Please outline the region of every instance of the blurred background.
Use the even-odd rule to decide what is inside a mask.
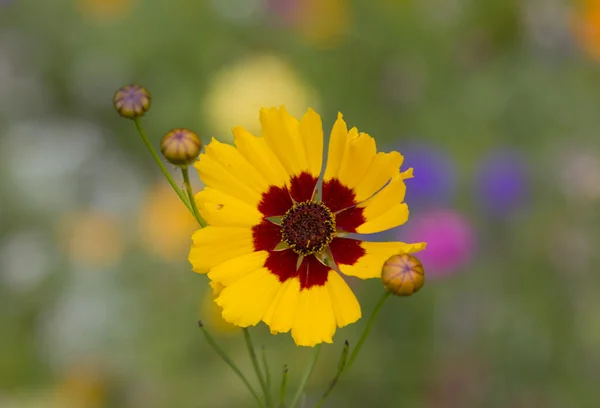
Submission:
[[[119,118],[111,104],[114,90],[134,81],[150,89],[154,103],[143,121],[155,145],[173,127],[190,127],[205,139],[233,140],[229,129],[240,124],[256,131],[259,107],[284,104],[297,116],[311,106],[321,113],[327,133],[339,110],[350,124],[376,137],[380,150],[401,150],[416,176],[407,182],[411,219],[401,228],[372,238],[430,242],[422,257],[428,282],[416,296],[387,303],[359,359],[328,402],[329,407],[467,408],[472,407],[561,408],[598,407],[600,365],[600,260],[592,249],[600,244],[600,115],[600,1],[523,0],[0,0],[0,408],[150,408],[247,407],[253,402],[242,384],[208,347],[195,322],[201,317],[247,374],[251,369],[240,334],[222,321],[213,303],[206,277],[192,273],[186,258],[195,222],[163,180],[130,121]],[[295,348],[289,335],[271,336],[263,325],[254,331],[256,344],[266,346],[274,378],[278,383],[284,363],[290,366],[290,391],[298,379],[312,350]],[[332,377],[344,338],[355,344],[365,321],[338,331],[333,345],[326,345],[309,385],[305,407],[317,400]],[[366,316],[383,290],[377,279],[353,285]]]

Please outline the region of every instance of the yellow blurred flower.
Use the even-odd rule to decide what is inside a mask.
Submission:
[[[103,22],[117,19],[125,16],[131,11],[133,4],[133,0],[77,0],[77,4],[80,11],[83,15],[97,21]]]
[[[176,261],[185,259],[186,254],[191,244],[190,236],[193,231],[198,228],[197,222],[169,185],[165,182],[160,182],[149,191],[140,214],[139,225],[141,237],[147,251],[158,255],[168,261]]]
[[[596,0],[582,0],[578,9],[575,11],[574,24],[573,23],[575,34],[579,41],[582,48],[592,57],[600,60],[600,1]]]
[[[277,57],[269,55],[261,55],[252,57],[216,73],[212,81],[203,105],[203,111],[218,139],[227,142],[233,141],[233,136],[231,132],[232,124],[240,124],[253,133],[260,134],[260,127],[257,120],[259,109],[264,106],[279,106],[285,104],[291,114],[302,115],[307,105],[318,106],[315,94],[297,75],[288,63]]]
[[[84,365],[80,365],[72,368],[55,390],[55,399],[61,408],[97,408],[104,407],[107,399],[108,392],[105,379],[103,373],[93,366]]]
[[[118,220],[108,214],[94,210],[89,210],[67,215],[59,222],[59,234],[65,250],[72,261],[91,267],[107,267],[117,264],[123,253],[123,245]]]
[[[350,27],[351,18],[349,0],[306,0],[299,3],[299,12],[296,21],[296,26],[299,31],[308,41],[317,46],[332,47],[337,45],[344,40]]]
[[[201,302],[199,310],[200,319],[211,332],[219,334],[227,334],[236,332],[240,329],[232,324],[225,321],[222,317],[222,308],[217,305],[215,301],[216,297],[218,297],[224,286],[216,282],[212,281],[210,283],[210,288],[206,293]]]

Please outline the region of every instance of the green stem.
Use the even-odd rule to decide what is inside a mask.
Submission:
[[[207,225],[205,221],[201,216],[197,207],[190,181],[188,168],[187,166],[181,167],[184,183],[192,209],[190,210],[200,225],[203,229]]]
[[[270,395],[267,389],[266,385],[265,380],[260,369],[258,359],[253,346],[248,328],[243,329],[245,341],[250,355],[253,366],[257,376],[260,383],[261,388],[263,392],[265,401],[267,407],[271,407],[271,402]]]
[[[310,360],[308,365],[302,378],[299,386],[290,405],[290,408],[295,408],[299,401],[304,391],[304,389],[313,371],[317,361],[321,347],[321,344],[318,344],[315,348],[312,359]]]
[[[266,386],[269,393],[269,395],[271,395],[272,385],[272,381],[265,348],[264,345],[261,350],[262,350],[262,359],[265,372],[266,380]]]
[[[344,369],[346,364],[349,351],[349,342],[345,340],[345,344],[341,354],[340,361],[338,365],[338,370],[335,376],[330,385],[326,391],[323,395],[321,399],[313,408],[318,408],[322,406],[333,390],[338,382],[341,375]]]
[[[209,344],[222,359],[238,376],[240,378],[257,401],[259,407],[263,408],[264,405],[258,395],[254,390],[247,379],[241,371],[229,357],[222,348],[221,349],[217,343],[207,330],[203,326],[202,322],[198,322],[200,328],[205,336],[206,339]]]
[[[142,139],[144,143],[148,149],[164,175],[171,186],[175,191],[184,204],[185,204],[189,211],[193,211],[189,201],[183,192],[178,186],[164,165],[162,161],[153,147],[148,138],[141,124],[140,118],[138,116],[134,121],[136,128]]]
[[[380,310],[387,299],[392,293],[386,290],[375,307],[361,336],[358,342],[351,355],[344,371],[345,374],[351,367],[354,361],[359,353],[361,349],[363,344],[368,336],[376,318]]]
[[[280,388],[280,403],[279,408],[284,408],[285,406],[285,396],[287,384],[288,367],[285,364],[282,379],[282,380]]]

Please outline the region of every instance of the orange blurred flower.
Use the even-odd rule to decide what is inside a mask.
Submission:
[[[344,40],[349,29],[351,20],[349,0],[306,0],[299,3],[299,13],[297,17],[296,24],[299,31],[307,40],[317,46],[332,47],[337,45]]]
[[[596,59],[600,60],[600,1],[596,0],[582,0],[579,7],[575,12],[573,28],[576,36],[582,48],[591,56]]]
[[[77,0],[79,11],[85,16],[95,20],[103,22],[117,19],[125,16],[131,11],[133,4],[133,0]]]
[[[123,252],[123,245],[118,220],[108,214],[94,210],[89,210],[67,215],[59,224],[59,233],[64,248],[71,260],[86,266],[101,267],[108,267],[116,264],[121,259]]]
[[[142,241],[147,251],[155,254],[168,261],[174,261],[185,260],[191,244],[191,235],[198,227],[198,223],[168,184],[161,182],[155,186],[149,191],[140,214],[139,225]]]
[[[108,391],[103,373],[96,367],[85,365],[78,365],[71,368],[55,391],[55,397],[58,404],[56,405],[65,408],[97,408],[104,407],[107,399]]]

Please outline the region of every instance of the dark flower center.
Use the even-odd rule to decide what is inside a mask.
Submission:
[[[282,239],[294,252],[300,255],[309,255],[317,253],[323,250],[333,239],[336,230],[335,217],[331,211],[321,202],[309,201],[299,203],[295,204],[287,211],[282,219],[281,226]]]

